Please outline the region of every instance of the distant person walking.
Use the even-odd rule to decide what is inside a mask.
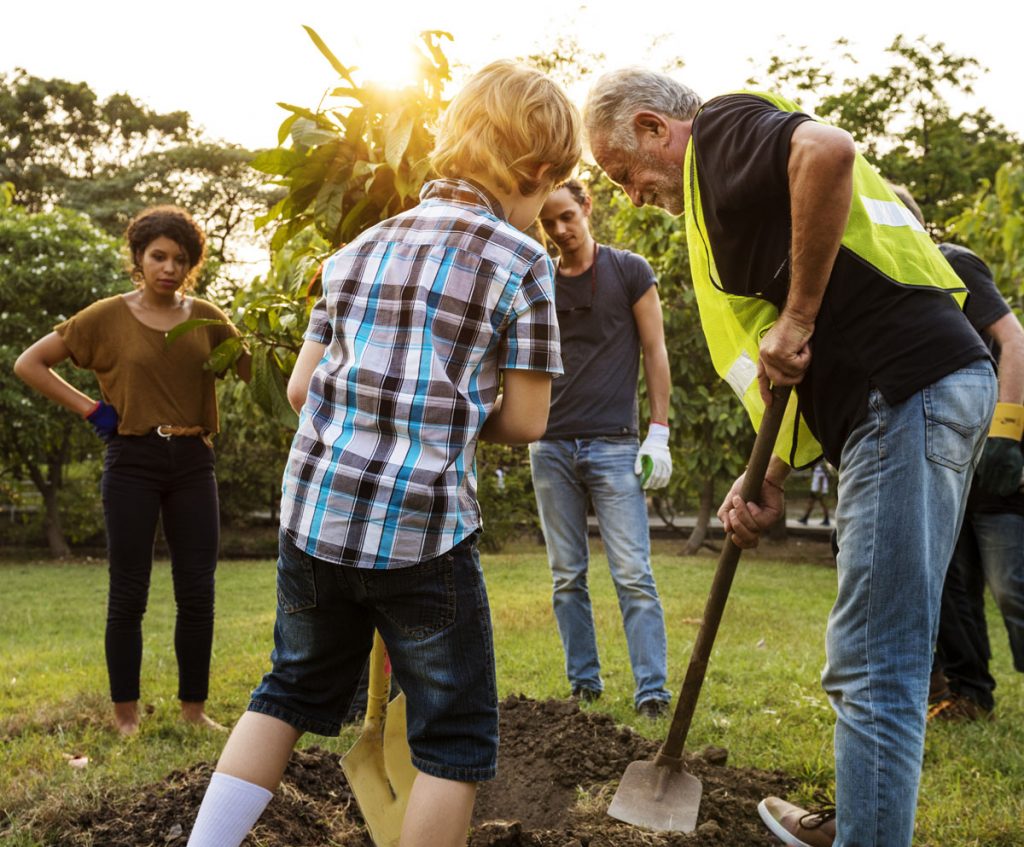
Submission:
[[[804,525],[808,524],[815,505],[820,505],[823,512],[822,526],[830,526],[828,503],[826,499],[829,493],[829,473],[825,461],[821,460],[813,466],[809,496],[805,512],[798,522]]]
[[[182,718],[192,723],[221,728],[205,714],[214,623],[214,578],[219,546],[219,505],[210,437],[219,427],[214,374],[205,367],[214,347],[238,333],[218,307],[189,293],[204,260],[205,236],[186,211],[169,205],[144,210],[131,221],[126,232],[134,291],[99,300],[62,323],[23,352],[15,364],[15,373],[35,390],[86,419],[107,445],[101,486],[109,556],[109,590],[105,645],[116,727],[125,736],[138,731],[143,617],[146,610],[157,521],[161,518],[170,553],[177,612],[174,637]],[[66,359],[96,374],[102,396],[98,401],[73,387],[52,370]],[[189,319],[213,319],[222,323],[203,326],[167,344],[166,334]],[[238,362],[239,375],[248,380],[250,359],[246,352]]]

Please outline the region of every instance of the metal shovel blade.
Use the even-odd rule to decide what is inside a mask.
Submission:
[[[412,784],[415,774],[405,734],[405,699],[400,695],[391,706],[387,704],[388,679],[384,670],[385,652],[379,633],[375,633],[370,663],[367,710],[362,731],[356,742],[341,759],[341,766],[364,819],[371,838],[376,847],[397,847]]]
[[[389,781],[385,765],[381,740],[362,735],[343,758],[341,764],[375,847],[398,847],[408,796],[396,794]]]
[[[405,693],[400,693],[387,705],[383,739],[385,766],[389,782],[397,796],[408,798],[411,792],[413,783],[418,773],[411,760],[411,754],[407,738],[406,707]]]
[[[695,830],[702,793],[702,785],[699,779],[682,769],[677,770],[656,764],[652,761],[635,761],[628,765],[608,810],[610,816],[627,823],[658,831],[675,831],[689,833]]]

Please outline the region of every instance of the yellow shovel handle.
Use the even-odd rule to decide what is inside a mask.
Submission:
[[[379,632],[375,631],[369,665],[367,709],[364,721],[364,729],[379,726],[382,721],[389,692],[388,677],[385,671],[386,653],[386,648]]]

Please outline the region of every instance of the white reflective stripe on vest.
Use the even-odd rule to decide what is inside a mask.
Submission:
[[[879,225],[897,227],[907,226],[916,231],[924,233],[925,229],[909,210],[900,201],[878,200],[861,195],[861,200],[870,220]]]
[[[740,355],[733,363],[724,378],[742,402],[751,384],[757,379],[757,371],[756,364],[744,349]]]

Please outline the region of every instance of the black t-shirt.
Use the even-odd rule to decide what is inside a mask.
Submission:
[[[988,346],[994,356],[998,359],[999,354],[998,343],[983,331],[1011,311],[996,286],[989,268],[976,254],[964,247],[952,244],[942,244],[938,247],[971,293],[963,312]],[[1009,512],[1024,515],[1024,492],[1019,491],[1006,497],[984,493],[974,484],[969,497],[967,510],[988,513],[1004,513]],[[1024,448],[1024,438],[1020,447]]]
[[[889,404],[896,404],[944,376],[989,354],[950,294],[937,289],[905,286],[892,281],[843,246],[837,256],[816,322],[810,367],[797,390],[800,408],[830,463],[838,467],[848,433],[865,416],[870,389],[877,388]],[[789,292],[791,224],[788,172],[789,143],[796,127],[811,118],[805,114],[785,112],[757,96],[738,94],[711,99],[693,121],[692,136],[707,235],[721,279],[713,283],[731,294],[764,298],[781,309]]]
[[[552,403],[544,440],[638,434],[637,388],[640,348],[638,331],[632,309],[635,304],[656,282],[651,266],[637,254],[601,245],[592,268],[577,276],[556,275],[555,296],[564,374],[552,382]]]

